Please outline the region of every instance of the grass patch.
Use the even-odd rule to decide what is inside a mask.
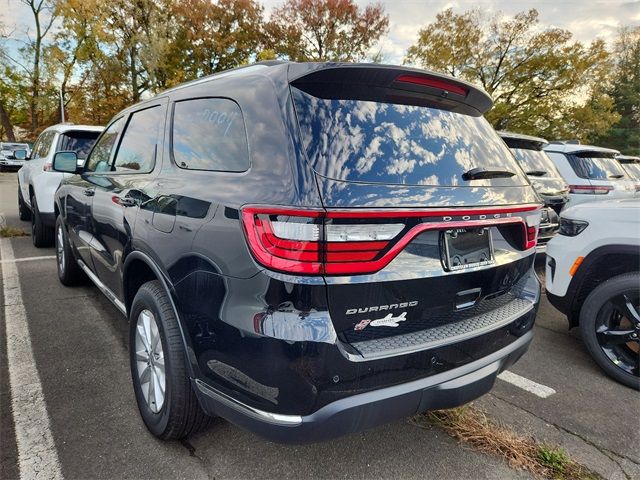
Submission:
[[[448,410],[439,410],[416,416],[411,419],[412,423],[423,428],[434,424],[442,428],[455,439],[468,444],[480,451],[503,458],[512,468],[526,470],[539,477],[543,478],[565,480],[573,479],[578,480],[594,480],[600,477],[570,459],[562,448],[539,443],[532,438],[521,436],[509,429],[493,422],[481,411],[471,406],[466,406]]]
[[[0,229],[0,237],[4,238],[28,236],[29,235],[24,229],[20,228],[13,227],[7,226],[2,226]]]

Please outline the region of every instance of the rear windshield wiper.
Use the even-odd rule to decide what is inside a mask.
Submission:
[[[534,170],[525,172],[527,176],[539,176],[539,177],[543,176],[547,174],[547,172],[543,170]]]
[[[462,175],[463,180],[467,181],[472,180],[484,179],[501,178],[506,178],[511,177],[515,175],[515,173],[507,170],[490,170],[483,168],[473,168]]]
[[[615,175],[609,175],[609,178],[615,179],[619,179],[624,177],[624,174],[617,174]]]

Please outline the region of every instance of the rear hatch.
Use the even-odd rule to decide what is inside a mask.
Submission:
[[[607,198],[626,198],[636,196],[636,183],[629,175],[616,159],[616,151],[584,150],[572,153],[566,154],[569,162],[578,177],[588,180],[590,186],[584,187],[578,186],[571,186],[571,193],[581,193],[601,195],[607,195]]]
[[[324,207],[321,236],[325,242],[323,273],[325,277],[331,318],[341,339],[362,353],[382,338],[415,338],[415,332],[429,331],[439,338],[451,324],[472,331],[468,319],[485,318],[476,325],[478,335],[491,312],[503,311],[502,320],[513,314],[513,303],[532,262],[539,218],[539,200],[521,168],[482,114],[491,107],[490,97],[466,83],[420,71],[393,67],[341,65],[300,72],[292,71],[291,91],[305,156],[315,174]],[[461,331],[453,329],[450,336],[454,337]]]

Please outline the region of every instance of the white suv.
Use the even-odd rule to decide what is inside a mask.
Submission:
[[[54,194],[65,174],[52,171],[52,161],[55,153],[61,151],[74,151],[83,163],[96,140],[102,131],[104,127],[67,124],[58,124],[45,129],[36,140],[30,156],[18,172],[18,203],[20,220],[32,220],[32,239],[35,246],[40,247],[52,245],[55,220],[54,207]]]
[[[615,158],[620,152],[610,149],[594,146],[557,142],[553,142],[543,148],[552,160],[562,176],[569,185],[570,206],[581,203],[622,198],[633,198],[636,194],[635,183]]]
[[[30,152],[29,144],[24,143],[4,142],[0,142],[0,172],[6,169],[18,169],[22,167],[24,163],[24,159],[17,158],[14,152],[24,150],[28,156]]]
[[[547,297],[556,308],[567,315],[571,327],[579,326],[586,346],[595,360],[606,373],[622,383],[640,390],[640,199],[627,199],[602,202],[584,203],[562,211],[559,234],[547,244],[546,285]]]

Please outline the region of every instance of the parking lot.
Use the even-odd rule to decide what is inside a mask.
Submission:
[[[128,361],[127,321],[94,286],[66,288],[57,279],[54,249],[35,249],[28,236],[10,238],[2,238],[0,289],[3,293],[0,315],[0,353],[1,459],[0,478],[15,478],[18,474],[18,462],[29,462],[32,456],[47,460],[47,467],[36,478],[54,478],[58,471],[64,478],[337,478],[528,478],[528,474],[512,469],[498,457],[488,456],[456,442],[438,427],[422,428],[406,420],[322,444],[287,446],[270,443],[223,421],[216,421],[210,429],[184,442],[161,442],[148,433],[139,417],[131,385]],[[566,321],[544,298],[539,309],[532,349],[495,386],[492,392],[476,402],[492,419],[536,440],[562,446],[576,461],[605,478],[623,479],[640,478],[640,395],[605,376],[588,356],[577,331],[568,331]],[[0,214],[6,224],[29,231],[29,224],[18,220],[16,200],[16,174],[3,172],[0,176]],[[20,445],[41,445],[41,450],[24,452]]]

